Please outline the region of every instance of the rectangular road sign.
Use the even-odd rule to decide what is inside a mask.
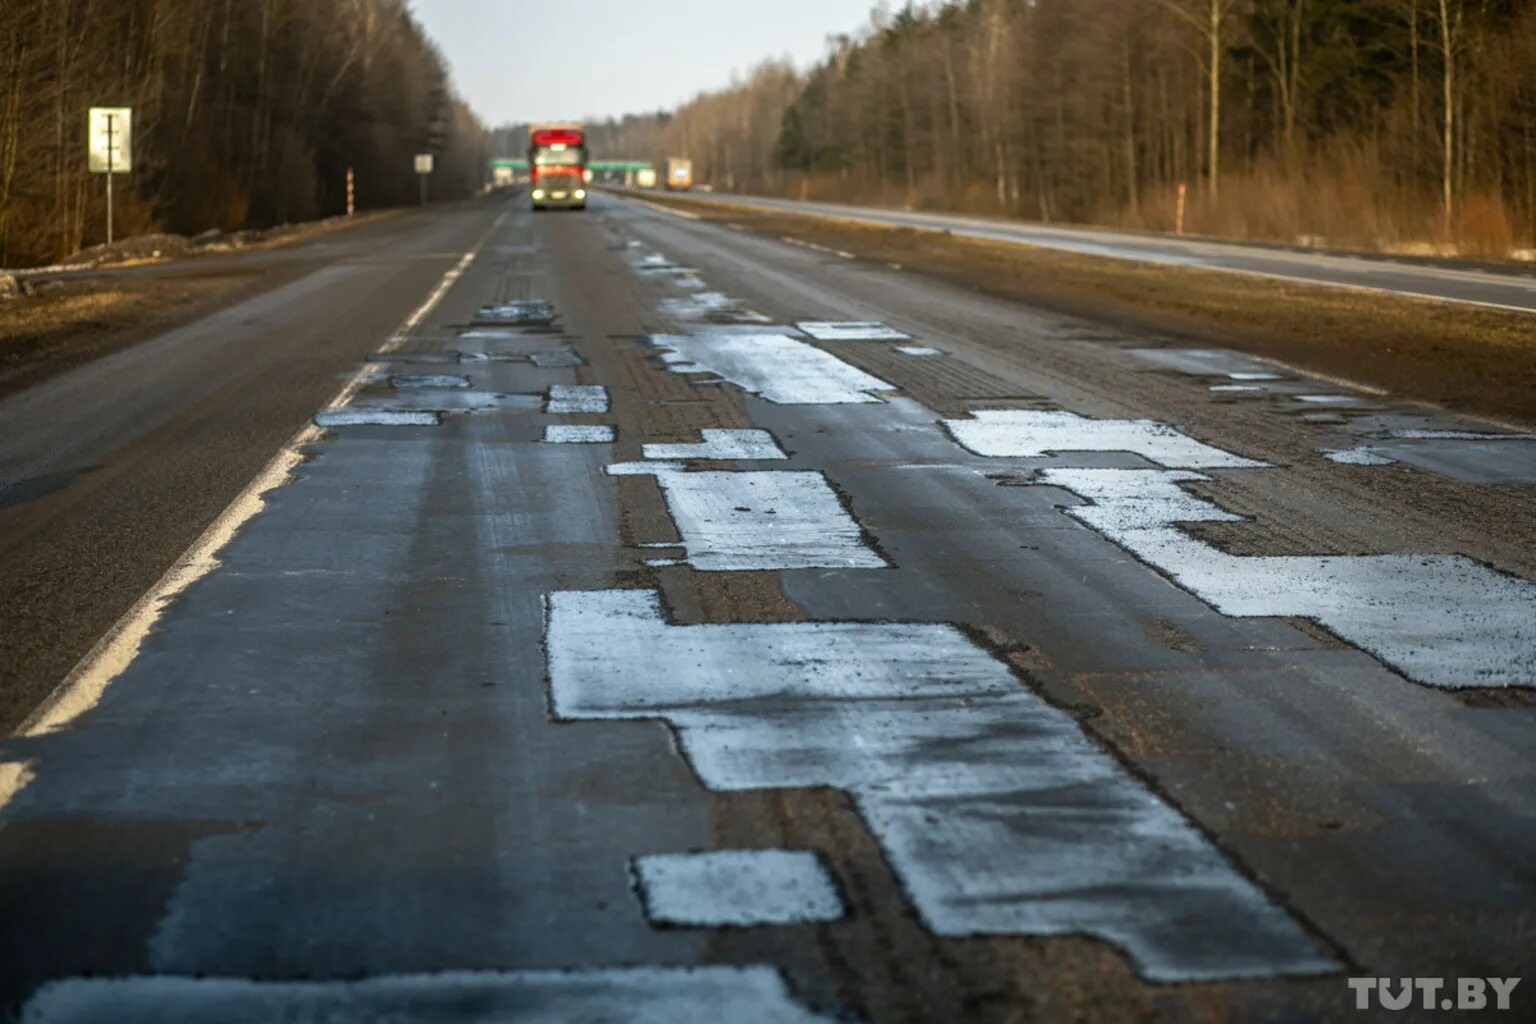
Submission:
[[[88,152],[89,170],[93,173],[129,173],[132,168],[132,108],[93,107],[89,109],[88,126]]]
[[[432,154],[417,154],[415,157],[415,169],[418,174],[424,175],[433,173],[434,158]]]

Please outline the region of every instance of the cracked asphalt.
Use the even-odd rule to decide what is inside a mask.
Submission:
[[[1348,977],[1519,978],[1536,968],[1536,617],[1536,440],[1459,414],[1159,332],[1049,311],[901,270],[601,195],[585,214],[535,214],[503,195],[270,254],[289,268],[273,288],[0,400],[0,695],[11,734],[0,746],[0,1000],[14,1020],[1321,1021],[1359,1018]]]

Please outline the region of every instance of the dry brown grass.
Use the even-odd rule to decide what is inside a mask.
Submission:
[[[252,271],[175,276],[146,276],[48,285],[40,295],[0,302],[0,394],[20,389],[51,374],[75,366],[140,339],[145,332],[178,320],[256,277]]]

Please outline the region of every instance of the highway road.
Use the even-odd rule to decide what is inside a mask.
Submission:
[[[689,199],[748,205],[800,214],[810,213],[870,224],[949,232],[957,236],[1020,244],[1147,263],[1195,267],[1233,273],[1373,291],[1536,313],[1536,269],[1512,264],[1506,268],[1415,258],[1329,252],[1196,238],[1073,227],[1058,227],[1022,221],[830,203],[690,192]]]
[[[1245,355],[1073,318],[602,195],[586,213],[532,214],[516,196],[426,211],[290,250],[274,289],[0,401],[0,577],[11,735],[0,748],[0,1004],[28,1022],[380,1021],[1278,1021],[1359,1019],[1355,978],[1530,979],[1536,959],[1536,438],[1308,376]],[[1508,991],[1513,1011],[1536,1006],[1529,981]]]

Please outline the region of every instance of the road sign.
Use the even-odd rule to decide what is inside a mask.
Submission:
[[[89,109],[88,126],[88,147],[89,169],[91,173],[128,173],[132,167],[132,108],[93,107]]]
[[[434,167],[434,159],[433,154],[428,153],[415,155],[415,170],[417,174],[426,175],[433,173]]]

